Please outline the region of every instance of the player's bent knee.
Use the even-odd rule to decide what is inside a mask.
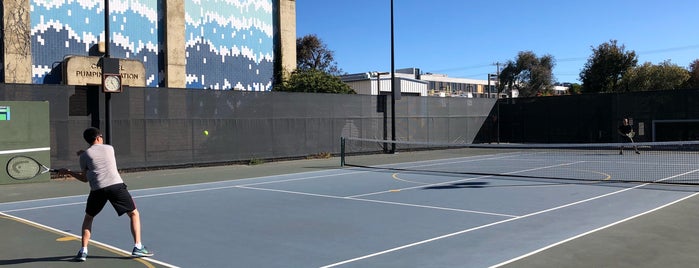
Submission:
[[[130,217],[139,216],[139,213],[137,209],[135,209],[131,211],[126,214]]]

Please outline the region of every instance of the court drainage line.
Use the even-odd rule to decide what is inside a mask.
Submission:
[[[642,187],[651,184],[649,183],[643,184],[594,197],[547,209],[520,216],[513,218],[507,219],[476,227],[428,239],[397,247],[390,249],[359,257],[323,266],[320,268],[327,268],[334,267],[361,260],[370,258],[408,248],[455,236],[474,231],[498,225],[505,223],[522,219],[554,211],[573,206],[591,201],[618,194],[624,192]]]
[[[80,241],[82,237],[63,231],[29,220],[4,213],[0,212],[0,218],[4,218],[39,229],[53,233],[62,236],[66,237],[70,237],[75,240]],[[131,257],[130,253],[126,251],[110,245],[91,239],[90,244],[104,250],[118,255],[124,257]],[[156,267],[150,263],[155,263],[163,266],[175,268],[178,267],[173,265],[147,257],[142,257],[138,258],[132,258],[130,259],[142,264],[147,267],[152,268]]]

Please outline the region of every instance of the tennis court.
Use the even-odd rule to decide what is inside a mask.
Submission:
[[[619,155],[617,150],[587,151],[573,155],[510,148],[506,151],[475,150],[473,154],[448,152],[452,157],[433,160],[434,151],[358,156],[344,160],[350,163],[369,163],[373,165],[339,167],[339,159],[294,161],[253,166],[227,166],[129,173],[123,175],[142,213],[144,242],[157,253],[146,264],[126,258],[88,258],[86,265],[109,261],[120,267],[168,266],[173,267],[501,267],[589,267],[598,265],[635,267],[667,264],[662,251],[649,254],[640,247],[674,244],[683,249],[665,247],[675,263],[696,261],[694,254],[683,252],[697,249],[691,224],[696,218],[686,211],[686,204],[696,204],[698,186],[660,183],[694,181],[699,171],[699,160],[692,154],[672,152],[672,165],[663,161],[668,155],[648,152]],[[28,221],[47,227],[32,232],[59,232],[65,236],[78,235],[88,186],[72,182],[50,182],[54,191],[65,188],[63,196],[0,203],[0,211],[14,223]],[[93,239],[107,247],[118,249],[131,249],[127,217],[118,218],[108,207],[95,219]],[[28,191],[49,193],[51,189],[38,190],[29,185],[16,185],[10,191],[19,194]],[[73,264],[55,256],[44,256],[43,266]],[[2,256],[13,264],[37,264],[16,257]],[[78,241],[73,241],[74,246],[62,255],[72,255],[78,250]],[[55,247],[60,242],[50,241],[33,247]],[[630,182],[639,174],[646,174],[637,182]],[[673,211],[671,220],[661,215]],[[625,249],[629,247],[635,248],[629,256]]]

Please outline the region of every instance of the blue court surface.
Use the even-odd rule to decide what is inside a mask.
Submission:
[[[189,267],[501,267],[535,256],[539,252],[629,221],[692,197],[699,191],[696,186],[616,182],[609,180],[642,169],[656,173],[656,180],[697,175],[699,169],[695,160],[660,172],[645,165],[639,167],[630,159],[643,156],[611,154],[593,158],[606,164],[590,166],[592,160],[509,153],[384,165],[380,168],[338,167],[315,171],[236,179],[230,166],[123,174],[126,181],[147,180],[152,176],[188,178],[198,182],[210,177],[214,182],[131,189],[142,216],[144,243],[157,253],[147,260],[160,266]],[[79,236],[79,223],[82,218],[86,194],[33,200],[0,203],[0,212],[10,217],[41,225],[69,236]],[[94,221],[93,241],[106,247],[130,249],[131,242],[127,217],[118,218],[108,205]],[[471,173],[451,171],[469,165],[479,166],[480,171]],[[143,267],[141,263],[127,262],[135,267]],[[567,177],[586,178],[575,181]]]

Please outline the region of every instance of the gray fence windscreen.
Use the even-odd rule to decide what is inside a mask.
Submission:
[[[122,93],[112,94],[110,102],[111,110],[111,143],[115,148],[119,167],[124,169],[250,161],[254,159],[273,159],[298,158],[323,153],[337,154],[340,150],[340,136],[384,139],[391,139],[391,102],[381,102],[379,96],[301,93],[195,90],[156,88],[126,88]],[[0,84],[0,100],[44,100],[50,102],[51,156],[53,166],[77,168],[77,157],[75,152],[87,146],[81,132],[90,125],[105,130],[105,97],[98,87],[84,87],[53,85],[32,85]],[[473,142],[495,103],[495,99],[443,98],[403,96],[396,104],[396,140],[435,142]],[[380,108],[386,103],[385,112]]]

